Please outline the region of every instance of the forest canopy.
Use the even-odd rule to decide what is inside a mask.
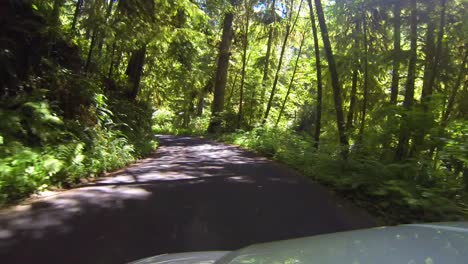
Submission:
[[[336,0],[332,1],[308,0],[10,0],[0,4],[0,204],[10,203],[51,186],[70,187],[86,178],[119,168],[151,153],[157,145],[154,135],[158,133],[210,135],[259,152],[288,164],[390,222],[408,222],[420,220],[450,220],[464,218],[468,212],[468,98],[467,75],[468,43],[467,2],[460,0]]]

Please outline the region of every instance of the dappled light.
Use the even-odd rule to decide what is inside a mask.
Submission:
[[[376,226],[428,222],[465,221],[468,217],[468,51],[465,0],[50,0],[0,0],[0,263],[122,263],[161,253],[201,250],[229,250],[250,244]],[[348,239],[321,249],[325,253],[336,248],[335,254],[349,253],[344,248],[352,248],[364,255],[374,250],[372,243],[358,239]],[[294,250],[278,259],[248,254],[240,263],[303,263],[302,252]],[[419,241],[425,234],[408,232],[385,236],[386,241]],[[404,259],[403,263],[441,263],[437,256],[426,254],[424,258]],[[457,232],[461,241],[466,234],[453,227],[434,231],[441,236]],[[366,259],[343,257],[342,261],[364,264]],[[462,252],[450,243],[443,250]],[[379,253],[390,255],[393,249],[389,247]]]
[[[165,136],[159,136],[168,145],[160,148],[155,156],[138,162],[136,166],[132,166],[124,170],[124,172],[114,175],[108,179],[102,179],[95,182],[96,185],[109,184],[137,184],[158,181],[185,180],[217,176],[228,177],[230,176],[235,177],[243,172],[260,166],[267,161],[265,158],[252,155],[245,152],[233,146],[226,145],[213,142],[201,144],[193,144],[193,139],[184,137],[177,138]]]
[[[50,255],[47,250],[41,250],[41,246],[59,248],[67,247],[62,241],[90,241],[82,244],[76,252],[63,251],[67,258],[82,259],[98,255],[109,262],[116,260],[131,260],[167,252],[218,249],[233,249],[253,243],[373,226],[374,222],[367,214],[349,206],[345,206],[322,187],[312,184],[285,166],[236,147],[203,139],[168,136],[159,136],[160,144],[157,153],[107,177],[102,177],[65,192],[48,193],[43,197],[3,211],[0,215],[0,255],[6,254],[10,260],[29,259],[28,255],[22,255],[22,245],[27,245],[32,255],[47,259]]]

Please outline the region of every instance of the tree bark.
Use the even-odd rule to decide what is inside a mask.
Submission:
[[[97,36],[97,30],[93,30],[92,37],[91,36],[91,41],[88,53],[86,62],[84,71],[87,72],[88,72],[90,66],[92,61],[93,53],[94,48]]]
[[[237,81],[240,74],[239,71],[238,72],[235,68],[231,71],[235,71],[236,73],[233,80],[231,85],[226,99],[226,103],[229,108],[232,104],[232,100],[231,100],[233,96],[235,87],[236,87]]]
[[[73,32],[75,31],[79,16],[81,11],[81,7],[83,3],[83,0],[77,0],[76,7],[75,5],[75,10],[72,22],[71,28],[71,32]]]
[[[54,0],[53,10],[52,17],[54,21],[54,25],[56,25],[58,26],[60,22],[60,17],[61,9],[64,3],[64,0]]]
[[[234,16],[235,15],[231,12],[225,14],[223,25],[222,39],[219,50],[218,67],[217,66],[215,85],[214,92],[214,96],[212,108],[212,115],[208,129],[208,132],[211,133],[220,132],[221,128],[221,116],[220,116],[224,109],[224,97],[228,71],[230,53],[230,49],[232,36],[232,25]]]
[[[287,92],[284,99],[278,116],[275,126],[277,126],[281,119],[282,115],[284,111],[285,105],[288,99],[290,93],[293,86],[294,79],[297,71],[297,68],[298,64],[301,54],[305,38],[305,33],[303,33],[298,53],[294,66],[293,71],[288,88]]]
[[[368,95],[369,91],[368,90],[368,56],[368,49],[367,30],[367,26],[366,11],[364,11],[362,24],[363,22],[363,33],[364,57],[363,55],[364,62],[363,60],[364,68],[364,76],[363,93],[363,97],[361,119],[359,134],[358,140],[362,143],[365,125],[365,121],[367,109]]]
[[[267,49],[265,57],[265,64],[263,70],[262,85],[261,98],[261,102],[263,103],[266,91],[266,84],[268,80],[268,76],[270,63],[271,49],[273,41],[273,31],[274,27],[270,23],[268,31]],[[273,0],[270,9],[270,16],[273,17],[274,21],[276,20],[275,8],[276,0]]]
[[[197,102],[196,112],[196,116],[200,118],[203,114],[204,107],[205,103],[205,98],[208,93],[212,91],[213,87],[214,78],[212,76],[208,81],[207,83],[199,94]]]
[[[314,138],[314,147],[318,149],[321,131],[321,124],[322,102],[322,80],[321,63],[319,46],[318,33],[316,25],[315,17],[313,8],[311,0],[308,0],[309,11],[312,29],[314,45],[314,50],[316,70],[317,87],[316,110]]]
[[[112,9],[114,4],[114,0],[110,0],[108,5],[107,8],[105,18],[105,24],[107,24],[112,13]],[[104,37],[101,30],[101,34],[99,34],[99,39],[100,37],[98,44],[98,58],[100,58],[102,54],[102,50],[104,42]]]
[[[417,13],[416,0],[410,0],[410,56],[408,66],[408,74],[406,83],[405,88],[406,88],[404,101],[403,106],[407,112],[410,110],[413,104],[414,98],[414,94],[415,74],[417,55]],[[409,140],[411,132],[409,128],[407,113],[405,113],[402,118],[402,121],[400,125],[400,132],[399,139],[395,155],[396,160],[400,161],[405,159],[408,153],[408,148]]]
[[[108,74],[108,78],[111,79],[112,77],[114,65],[115,61],[114,61],[116,46],[116,42],[115,40],[112,47],[111,58],[111,62],[109,68]]]
[[[359,53],[360,49],[360,38],[359,40],[360,33],[360,29],[361,25],[359,20],[356,20],[355,37],[355,43],[354,50],[355,50],[354,54],[355,58],[354,67],[352,74],[352,83],[350,95],[350,105],[349,110],[347,115],[346,130],[347,131],[349,132],[353,126],[354,122],[354,110],[356,102],[357,87],[358,79],[358,74],[360,66],[360,61],[358,53]]]
[[[399,90],[399,71],[400,67],[401,49],[401,4],[400,0],[396,0],[394,6],[394,11],[393,9],[394,17],[393,32],[394,36],[393,51],[393,63],[392,72],[391,89],[390,104],[396,104],[397,102]]]
[[[141,48],[133,52],[129,61],[126,73],[127,74],[132,85],[132,88],[129,95],[129,99],[136,100],[140,92],[140,83],[141,77],[143,73],[143,68],[145,60],[146,52],[146,43]]]
[[[245,80],[247,59],[248,39],[249,28],[250,16],[250,3],[247,2],[249,1],[245,1],[246,17],[246,22],[243,43],[242,67],[241,78],[240,95],[239,102],[239,106],[237,118],[237,128],[240,128],[241,126],[242,117],[243,113],[243,100]]]
[[[440,22],[438,34],[437,39],[437,45],[434,58],[432,70],[430,75],[429,78],[427,86],[427,94],[428,96],[432,95],[434,84],[437,77],[438,70],[440,62],[442,51],[442,46],[444,31],[445,24],[446,10],[446,0],[441,0],[441,4],[440,2],[441,7]]]
[[[283,60],[287,42],[290,34],[296,23],[301,9],[303,0],[301,0],[297,14],[294,23],[291,28],[292,14],[292,10],[290,10],[289,20],[286,27],[286,30],[281,50],[280,55],[279,61],[277,67],[273,84],[266,110],[264,116],[262,123],[263,126],[267,121],[272,104],[274,96],[276,92],[276,89]]]
[[[321,31],[329,69],[333,91],[337,123],[338,132],[339,136],[339,141],[343,148],[342,154],[345,159],[347,157],[349,144],[348,139],[345,132],[345,125],[344,121],[342,101],[341,90],[341,86],[339,82],[339,78],[328,33],[322,6],[321,0],[314,0],[317,12],[317,15]]]
[[[455,83],[449,98],[447,104],[446,108],[442,117],[441,125],[444,129],[446,127],[449,121],[451,113],[452,113],[454,106],[456,97],[460,88],[462,85],[463,78],[467,77],[466,76],[466,67],[468,56],[468,49],[466,46],[465,48],[465,52],[462,63],[461,63],[458,75]]]
[[[429,87],[430,77],[433,71],[435,60],[434,62],[435,50],[434,35],[435,25],[432,19],[428,18],[429,19],[427,27],[425,46],[424,52],[426,57],[425,62],[423,80],[423,85],[420,99],[425,111],[429,110],[427,105],[429,98],[432,94],[432,87]],[[430,16],[433,10],[432,2],[428,4],[428,16]]]

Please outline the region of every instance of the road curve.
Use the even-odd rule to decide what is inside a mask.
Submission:
[[[160,146],[156,154],[133,165],[111,176],[100,179],[94,183],[40,199],[29,204],[7,209],[0,212],[0,260],[1,264],[18,263],[65,263],[69,264],[102,263],[125,263],[129,261],[158,254],[187,251],[214,250],[231,250],[255,243],[375,226],[374,221],[364,212],[336,198],[320,185],[311,182],[285,166],[236,147],[198,138],[166,136],[159,136]]]

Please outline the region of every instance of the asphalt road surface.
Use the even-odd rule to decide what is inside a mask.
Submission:
[[[5,209],[0,212],[0,264],[45,263],[75,264],[96,263],[122,263],[158,254],[188,251],[215,250],[232,250],[255,243],[313,235],[375,226],[375,221],[364,212],[335,197],[323,187],[310,181],[285,166],[236,147],[198,138],[166,136],[159,136],[161,146],[154,155],[110,176],[77,188],[44,197],[27,204]]]

